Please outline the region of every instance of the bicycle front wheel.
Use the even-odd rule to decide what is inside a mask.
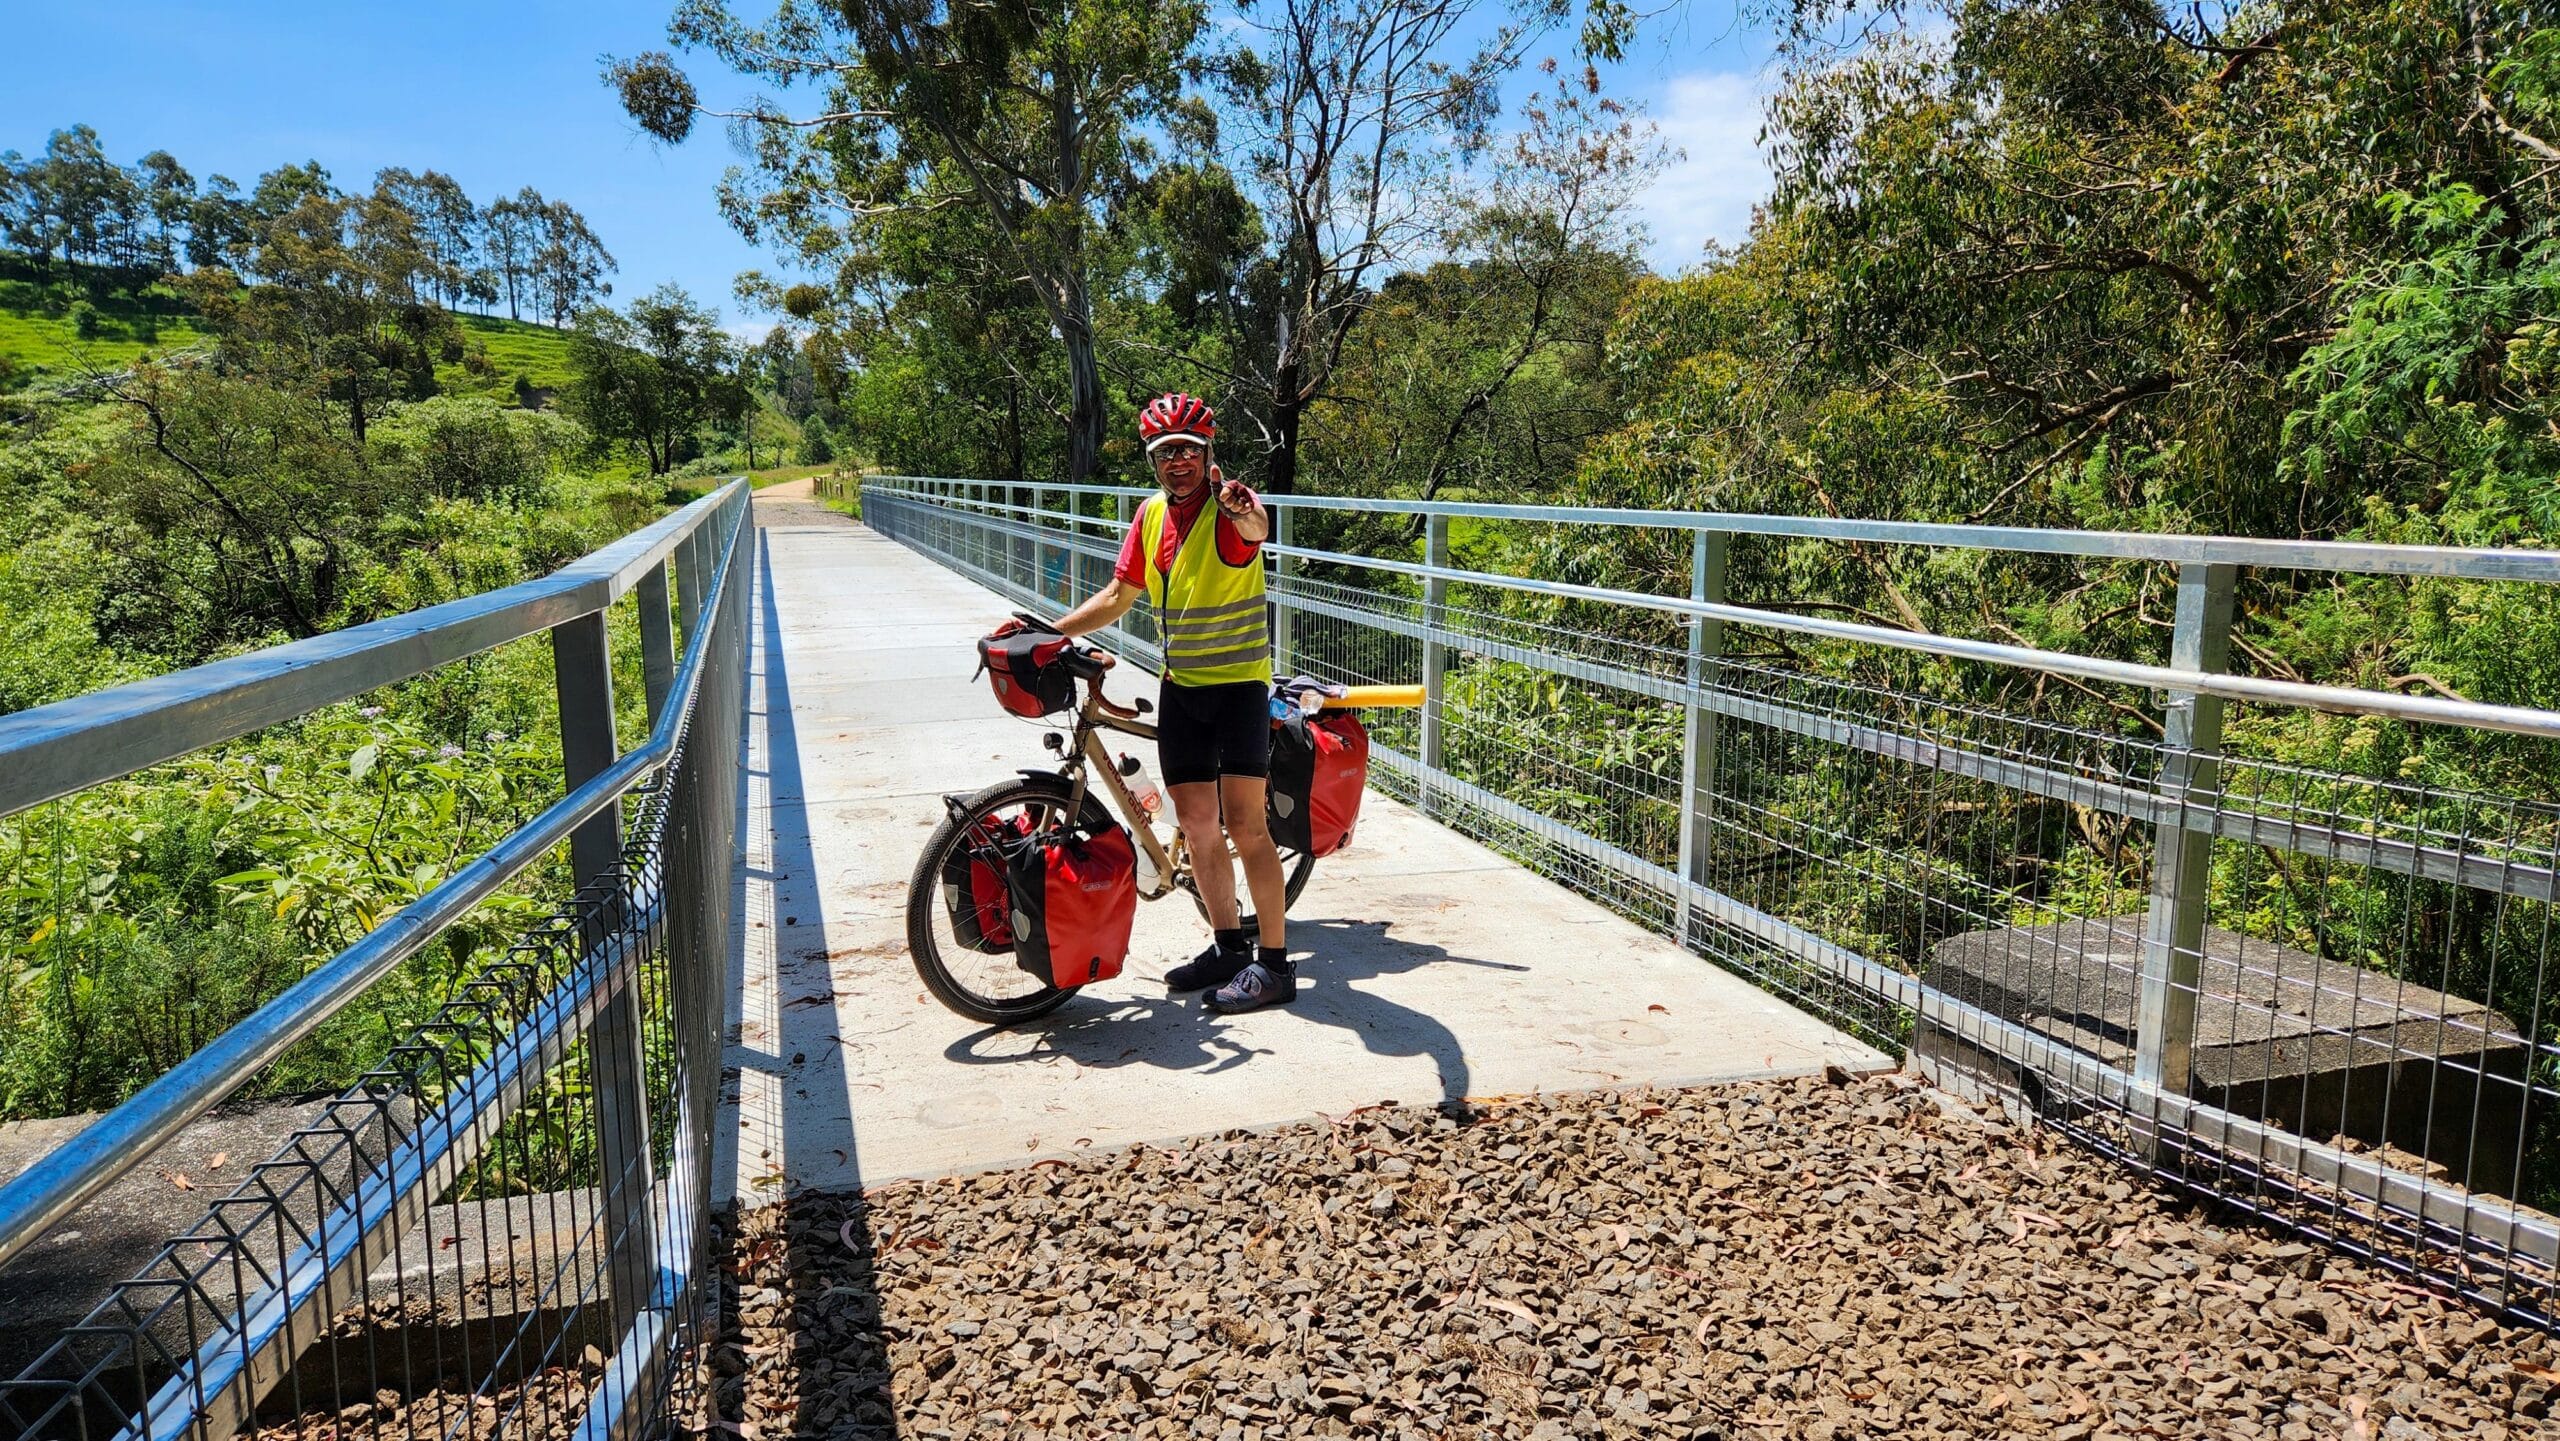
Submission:
[[[911,875],[906,923],[912,958],[927,989],[952,1010],[971,1019],[998,1026],[1022,1023],[1052,1011],[1072,995],[1072,988],[1059,987],[1020,969],[1009,943],[996,947],[982,938],[975,946],[961,936],[944,875],[973,834],[1035,831],[1064,819],[1070,797],[1063,779],[1023,777],[1003,782],[974,795],[932,831]],[[1089,793],[1084,806],[1084,824],[1097,828],[1110,824],[1109,812]]]

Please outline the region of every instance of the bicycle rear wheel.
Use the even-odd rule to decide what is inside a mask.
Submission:
[[[998,951],[983,950],[964,943],[952,921],[952,907],[944,895],[946,866],[984,820],[1004,829],[1027,817],[1035,829],[1063,820],[1070,796],[1063,779],[1022,777],[997,784],[970,797],[956,814],[948,814],[930,835],[911,875],[906,916],[911,955],[925,986],[949,1008],[966,1017],[992,1025],[1018,1024],[1055,1010],[1073,992],[1021,970],[1009,945]],[[1089,793],[1083,807],[1084,824],[1098,828],[1112,823],[1109,811]]]

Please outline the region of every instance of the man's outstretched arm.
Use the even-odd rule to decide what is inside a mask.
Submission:
[[[1068,637],[1080,637],[1111,626],[1124,616],[1145,594],[1145,589],[1115,578],[1109,585],[1081,604],[1057,623],[1057,629]]]

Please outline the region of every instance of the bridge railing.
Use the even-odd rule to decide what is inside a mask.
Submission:
[[[2548,708],[2232,674],[2235,590],[2246,576],[2399,577],[2405,587],[2520,588],[2540,607],[2560,599],[2560,553],[2049,531],[1719,514],[1296,497],[1275,499],[1274,629],[1280,667],[1348,683],[1423,683],[1425,707],[1373,726],[1373,780],[1434,816],[1888,1047],[1943,1084],[2013,1105],[2183,1189],[2237,1204],[2545,1325],[2560,1311],[2560,1003],[2547,990],[2560,867],[2560,714]],[[1104,584],[1141,490],[871,476],[861,486],[865,522],[1031,608],[1059,609]],[[1994,564],[2059,596],[2091,571],[2136,573],[2163,593],[2166,665],[1922,631],[1916,617],[1846,617],[1814,580],[1827,564],[1875,565],[1886,550],[1916,559],[1938,585]],[[1550,578],[1596,546],[1634,548],[1686,571],[1685,594],[1645,594]],[[1545,574],[1496,574],[1458,564],[1453,538],[1480,553],[1546,556]],[[1153,665],[1157,638],[1142,607],[1113,643]],[[1316,533],[1372,538],[1354,551],[1305,544]],[[1730,583],[1747,572],[1765,596],[1737,604]]]
[[[343,1017],[566,844],[576,895],[465,971],[425,1023],[394,1030],[374,1066],[339,1092],[294,1108],[282,1143],[222,1175],[202,1169],[203,1214],[0,1390],[0,1432],[26,1437],[225,1437],[245,1432],[491,1434],[503,1428],[625,1436],[654,1426],[674,1404],[683,1341],[701,1327],[724,961],[731,929],[750,546],[749,489],[742,479],[544,579],[0,719],[0,816],[297,718],[514,641],[549,637],[567,794],[175,1068],[0,1187],[0,1282],[39,1261],[57,1272],[80,1255],[82,1218],[132,1172],[304,1039]],[[618,753],[608,616],[634,617],[649,729],[644,743]]]

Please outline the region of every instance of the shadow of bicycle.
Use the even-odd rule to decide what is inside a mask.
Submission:
[[[1525,973],[1529,967],[1451,953],[1443,947],[1393,937],[1391,921],[1320,919],[1292,921],[1293,951],[1299,958],[1300,993],[1284,1014],[1295,1021],[1350,1030],[1372,1054],[1391,1057],[1427,1056],[1436,1068],[1444,1106],[1462,1102],[1470,1089],[1470,1073],[1462,1041],[1442,1021],[1357,984],[1430,966],[1462,966],[1498,972]],[[1211,1014],[1196,995],[1143,998],[1076,998],[1050,1015],[1012,1028],[988,1028],[957,1039],[944,1051],[947,1059],[969,1065],[1053,1064],[1064,1059],[1088,1070],[1143,1066],[1211,1075],[1234,1069],[1273,1049],[1249,1044],[1238,1035],[1238,1019]],[[1026,1035],[1037,1042],[1026,1048],[1018,1043]]]

